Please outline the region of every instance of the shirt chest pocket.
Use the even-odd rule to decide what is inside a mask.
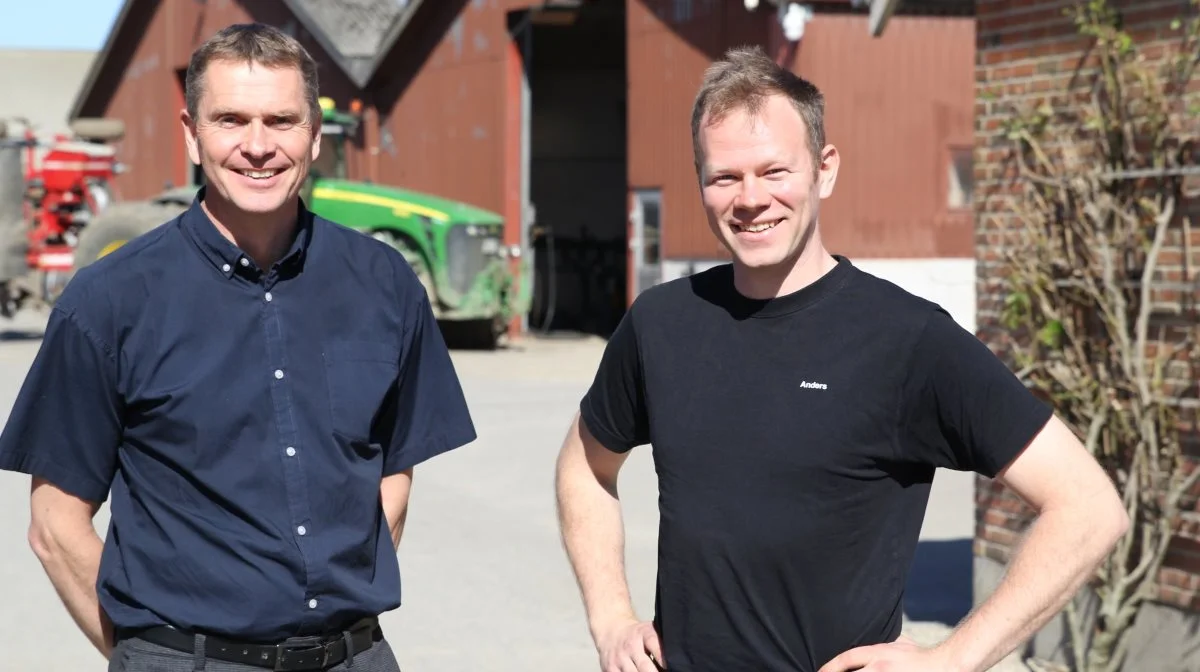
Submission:
[[[394,395],[399,371],[400,349],[392,344],[374,341],[342,340],[329,343],[325,349],[324,358],[333,431],[351,439],[368,439],[371,433],[372,424],[389,399]]]

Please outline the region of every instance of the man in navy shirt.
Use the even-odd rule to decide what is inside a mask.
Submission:
[[[189,211],[78,272],[51,313],[42,346],[0,438],[0,467],[32,475],[30,542],[74,620],[116,670],[193,670],[209,662],[217,669],[399,669],[375,617],[400,605],[397,553],[414,465],[476,438],[463,394],[422,285],[396,250],[311,214],[297,195],[320,145],[317,67],[297,41],[270,27],[240,24],[221,31],[193,54],[187,77],[187,108],[180,114],[190,156],[208,178]],[[104,542],[93,531],[93,515],[111,493],[111,524]]]

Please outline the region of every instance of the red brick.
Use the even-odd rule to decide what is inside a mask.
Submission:
[[[978,30],[982,32],[989,32],[1019,29],[1027,29],[1034,26],[1062,23],[1065,19],[1061,6],[1033,6],[1032,11],[999,12],[995,11],[978,11]]]
[[[977,541],[975,544],[976,550],[976,554],[981,557],[985,557],[1000,563],[1005,564],[1009,561],[1011,554],[1011,549],[986,541]]]
[[[1157,593],[1158,601],[1171,606],[1185,606],[1188,601],[1184,596],[1184,592],[1178,588],[1159,584]]]
[[[1190,573],[1200,573],[1200,542],[1186,537],[1176,536],[1172,540],[1164,560],[1164,566]]]
[[[1063,37],[1063,38],[1043,41],[1029,46],[1033,57],[1041,57],[1056,56],[1064,54],[1082,52],[1086,46],[1086,40],[1081,37]]]
[[[1028,47],[1018,47],[1007,49],[993,49],[982,52],[980,56],[980,62],[985,65],[993,65],[999,63],[1007,63],[1028,58],[1032,56],[1032,50]]]
[[[976,3],[979,8],[977,12],[980,16],[989,13],[997,13],[1027,7],[1037,6],[1044,3],[1044,0],[976,0]]]
[[[1165,36],[1163,28],[1168,28],[1171,21],[1182,16],[1181,3],[1176,0],[1171,0],[1167,2],[1155,2],[1144,0],[1122,13],[1126,29],[1148,26],[1157,31],[1156,35]]]
[[[1019,532],[1023,530],[1026,522],[1023,517],[995,508],[988,508],[983,510],[982,520],[983,524],[1002,528]]]
[[[1164,249],[1159,253],[1158,264],[1165,267],[1178,267],[1182,264],[1183,258],[1182,250],[1176,249]]]
[[[1190,574],[1181,570],[1172,568],[1164,568],[1160,573],[1158,579],[1160,585],[1168,586],[1185,590],[1190,589]]]
[[[1074,62],[1070,59],[1066,59],[1062,61],[1051,59],[1045,59],[1038,62],[1036,66],[1036,72],[1040,75],[1050,75],[1057,74],[1060,70],[1060,63],[1063,63],[1062,70],[1069,70],[1074,67]]]
[[[1033,63],[1023,63],[1017,65],[995,68],[992,72],[991,77],[991,81],[1006,80],[1020,78],[1029,77],[1035,74],[1035,67]]]
[[[1159,583],[1158,590],[1158,597],[1159,601],[1165,604],[1178,607],[1187,610],[1196,610],[1197,606],[1200,606],[1196,590],[1187,590],[1172,586],[1165,586]]]

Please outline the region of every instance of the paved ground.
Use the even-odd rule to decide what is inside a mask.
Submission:
[[[603,343],[597,340],[536,340],[499,353],[461,352],[454,354],[482,438],[471,445],[418,468],[400,560],[404,578],[404,607],[384,617],[384,624],[406,670],[596,670],[577,592],[558,539],[552,493],[553,464],[562,434],[600,356]],[[0,617],[0,650],[5,651],[5,669],[102,670],[104,665],[76,629],[24,540],[28,518],[28,478],[0,472],[0,582],[8,591]],[[973,529],[972,478],[944,471],[937,477],[910,591],[910,613],[916,618],[949,620],[970,606],[970,537]],[[627,529],[627,554],[631,587],[640,614],[651,614],[657,521],[653,472],[648,452],[639,450],[630,458],[621,485]],[[0,324],[0,421],[4,420],[39,344],[37,315]],[[925,622],[912,630],[927,639],[938,637],[945,627]],[[103,509],[96,525],[103,531],[108,515]]]

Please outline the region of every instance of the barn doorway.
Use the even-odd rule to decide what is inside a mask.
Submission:
[[[627,188],[625,2],[601,0],[562,7],[550,6],[516,14],[513,35],[522,52],[526,81],[527,191],[532,213],[527,242],[533,253],[534,287],[528,326],[533,333],[579,333],[609,336],[623,315],[626,305],[628,193]]]

